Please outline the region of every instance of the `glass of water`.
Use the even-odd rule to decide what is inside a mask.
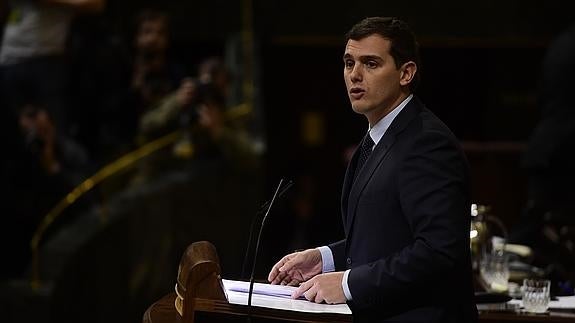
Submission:
[[[523,284],[523,304],[524,308],[527,312],[536,313],[545,313],[548,309],[550,298],[550,280],[538,279],[524,279]]]
[[[487,285],[490,291],[497,292],[503,292],[507,291],[508,287],[509,272],[508,255],[502,253],[494,252],[484,254],[480,262],[480,273],[482,278]]]

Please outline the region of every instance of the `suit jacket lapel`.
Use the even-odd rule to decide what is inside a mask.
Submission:
[[[346,173],[342,198],[342,207],[348,206],[342,209],[344,213],[344,220],[346,235],[347,236],[352,232],[351,228],[355,217],[357,205],[363,190],[371,178],[375,170],[388,153],[393,145],[396,141],[397,136],[407,125],[421,110],[423,106],[415,95],[410,102],[405,107],[396,117],[381,139],[368,159],[353,183],[352,183],[354,175],[350,169],[355,166],[357,159],[357,149]],[[343,202],[347,199],[347,203]]]
[[[341,198],[341,206],[342,218],[344,226],[344,230],[347,237],[348,234],[348,227],[347,223],[348,215],[349,194],[353,183],[354,173],[355,168],[358,160],[359,152],[359,146],[358,146],[352,156],[352,158],[347,167],[343,185],[342,193]]]
[[[355,211],[361,194],[364,188],[369,181],[375,170],[387,154],[395,141],[395,136],[386,133],[377,145],[371,155],[368,159],[351,185],[348,201],[346,222],[346,226],[351,233],[351,228],[355,215]]]

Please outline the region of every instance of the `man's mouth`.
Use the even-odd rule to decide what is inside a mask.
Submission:
[[[361,88],[352,88],[349,92],[350,97],[353,99],[361,99],[365,93],[365,90]]]

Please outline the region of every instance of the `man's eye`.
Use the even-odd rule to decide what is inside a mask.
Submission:
[[[346,68],[352,68],[354,64],[355,63],[351,60],[348,60],[344,61],[344,64]]]
[[[375,68],[379,65],[374,61],[368,61],[365,64],[368,68],[373,69],[371,68]]]

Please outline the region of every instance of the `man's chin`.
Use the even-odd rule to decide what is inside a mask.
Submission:
[[[362,115],[366,113],[369,109],[363,105],[359,104],[352,104],[352,110],[357,113]]]

